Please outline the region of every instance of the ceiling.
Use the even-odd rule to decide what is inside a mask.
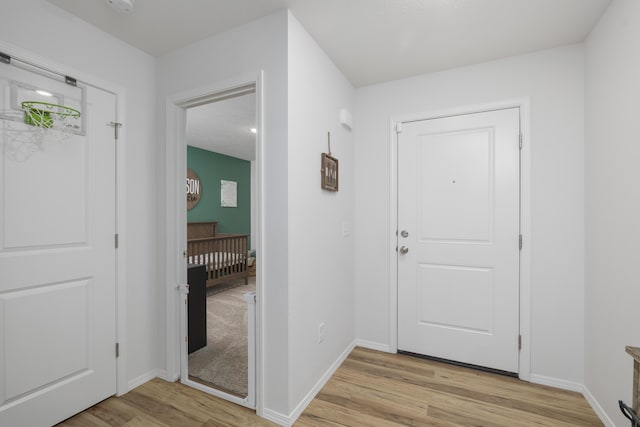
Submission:
[[[357,87],[550,48],[582,41],[612,0],[135,0],[135,10],[130,14],[121,14],[111,9],[104,0],[48,0],[56,5],[111,34],[155,56],[159,56],[199,40],[249,22],[283,8],[289,8],[292,12],[352,83]]]
[[[111,9],[104,0],[47,0],[99,28],[152,55],[159,56],[202,39],[228,30],[285,8],[291,11],[355,87],[359,87],[431,72],[435,72],[565,45],[583,41],[612,0],[135,0],[135,10],[130,14],[121,14]],[[254,152],[255,137],[247,134],[248,123],[255,122],[255,101],[237,99],[194,109],[188,113],[188,144],[242,158]]]
[[[251,128],[256,128],[255,121],[256,97],[253,93],[187,109],[187,144],[207,150],[250,161],[255,160],[255,134],[251,132]]]

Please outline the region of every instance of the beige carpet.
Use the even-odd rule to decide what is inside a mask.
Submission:
[[[249,277],[249,284],[245,286],[244,279],[227,285],[220,285],[207,290],[207,346],[200,349],[189,355],[189,377],[194,380],[224,391],[233,393],[243,397],[247,396],[248,381],[247,370],[248,366],[247,347],[247,305],[243,297],[247,292],[255,291],[255,277]]]

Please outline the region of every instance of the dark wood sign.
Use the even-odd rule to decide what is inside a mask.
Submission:
[[[337,159],[326,153],[322,153],[321,162],[321,188],[330,191],[336,192],[339,190],[338,167],[338,159]]]
[[[193,208],[199,203],[201,196],[202,189],[201,182],[198,176],[192,169],[188,168],[187,171],[186,184],[187,206],[187,210],[191,210]]]

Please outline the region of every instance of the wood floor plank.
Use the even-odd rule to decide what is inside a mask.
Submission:
[[[344,372],[337,372],[336,377],[350,372],[356,374],[356,380],[359,375],[363,375],[373,383],[380,383],[387,387],[400,384],[405,393],[419,392],[423,390],[432,390],[458,397],[463,397],[486,404],[496,405],[506,409],[510,409],[535,414],[562,422],[572,423],[576,422],[580,425],[591,425],[593,415],[559,406],[546,404],[537,400],[528,390],[520,393],[504,393],[497,386],[502,377],[494,374],[496,381],[492,384],[483,384],[479,381],[464,383],[453,381],[441,381],[434,377],[424,377],[405,370],[398,370],[384,366],[374,366],[357,360],[347,359],[341,368]],[[440,362],[425,361],[418,359],[423,363],[436,365]],[[414,386],[416,390],[412,391],[410,385]],[[401,358],[409,356],[397,355]]]
[[[531,384],[515,379],[402,355],[391,355],[368,350],[356,349],[334,375],[334,379],[346,381],[361,387],[387,391],[410,399],[417,396],[432,403],[444,394],[446,400],[450,401],[473,414],[484,414],[485,417],[498,418],[502,425],[551,425],[598,426],[602,425],[582,396],[578,394]],[[428,364],[436,375],[421,376],[413,374],[411,369],[406,369],[408,363]],[[536,401],[546,393],[564,397],[565,401],[560,406],[557,396],[547,401]],[[370,364],[362,361],[367,358],[382,359],[382,362],[369,360]],[[460,374],[464,379],[446,381]],[[455,410],[444,406],[444,410]],[[404,369],[395,369],[401,365]],[[507,415],[507,420],[502,414]]]
[[[603,426],[587,402],[580,394],[525,382],[517,379],[414,357],[356,348],[338,369],[296,422],[294,426],[334,427],[368,426],[383,427],[414,426],[447,427],[578,427]],[[259,427],[276,425],[256,416],[255,412],[178,383],[172,383],[154,379],[123,396],[110,398],[59,425],[63,427],[144,427],[148,426],[169,427],[214,427],[225,426]]]
[[[487,421],[494,417],[490,414],[501,413],[509,415],[513,420],[505,425],[517,425],[516,420],[520,418],[527,420],[521,425],[526,426],[532,421],[548,419],[553,420],[559,425],[566,421],[570,425],[601,425],[591,410],[586,413],[584,411],[574,412],[568,409],[549,408],[539,404],[528,402],[526,396],[514,395],[511,399],[492,396],[490,392],[474,390],[471,385],[467,388],[445,386],[424,382],[418,383],[407,381],[401,381],[387,375],[376,375],[370,372],[354,371],[347,367],[343,370],[335,373],[335,378],[342,379],[360,387],[382,390],[402,396],[408,399],[421,399],[432,403],[437,402],[441,405],[454,404],[458,407],[467,411],[481,413],[490,412],[484,416],[489,417]],[[489,409],[496,406],[497,410]]]
[[[208,423],[218,422],[222,425],[265,426],[273,426],[274,424],[257,417],[253,411],[233,404],[182,384],[177,384],[171,388],[171,392],[167,388],[169,383],[153,381],[145,393],[150,400],[156,400],[175,411],[185,412],[198,426]],[[185,419],[178,424],[170,425],[189,425]]]
[[[107,423],[100,419],[94,416],[91,412],[92,407],[86,411],[71,418],[64,422],[65,427],[111,427],[112,425]]]
[[[430,403],[426,414],[432,418],[435,414],[441,414],[447,411],[459,415],[458,419],[471,418],[476,419],[476,425],[481,422],[482,426],[494,426],[527,427],[538,424],[545,418],[538,415],[525,413],[507,408],[491,405],[466,398],[462,398],[434,390],[417,388],[411,384],[397,385],[382,380],[373,387],[377,390],[385,390],[388,397],[395,396],[404,400],[404,405],[421,405],[425,402]],[[372,385],[368,377],[366,386],[362,386],[362,379],[358,378],[355,383],[351,383],[351,387],[357,387],[366,389]],[[317,398],[322,400],[324,390]],[[450,420],[454,417],[446,417],[445,420]],[[558,426],[566,424],[558,422]]]
[[[142,415],[137,409],[126,402],[126,400],[120,399],[110,399],[104,402],[104,405],[100,405],[100,408],[96,408],[96,416],[113,426],[126,425],[134,421],[134,420]],[[123,425],[123,420],[126,420]]]
[[[524,382],[517,379],[505,376],[498,376],[485,372],[452,365],[435,362],[430,362],[424,369],[430,369],[434,374],[429,376],[448,384],[456,384],[467,387],[470,382],[476,388],[480,388],[484,384],[497,395],[504,397],[511,397],[513,393],[521,393],[525,391],[530,399],[536,401],[543,401],[547,404],[563,407],[567,403],[574,405],[579,405],[584,408],[591,408],[580,394]],[[372,365],[378,365],[393,369],[406,368],[410,369],[411,365],[419,364],[423,365],[423,359],[401,355],[391,355],[357,347],[348,359],[356,361],[362,361]]]
[[[134,407],[146,416],[155,417],[172,426],[195,427],[199,427],[203,424],[203,420],[199,420],[189,410],[175,410],[176,408],[163,402],[158,401],[146,395],[139,393],[128,393],[120,398],[127,402],[130,406]]]
[[[171,426],[162,422],[155,418],[145,414],[140,414],[130,421],[126,423],[123,427],[151,427],[149,426],[158,427],[171,427]]]
[[[352,409],[346,406],[332,403],[322,400],[314,400],[305,411],[305,413],[313,414],[322,419],[329,420],[344,426],[355,426],[359,425],[364,426],[391,427],[403,427],[403,424],[379,418],[360,411],[356,409]],[[304,419],[297,421],[296,425],[304,425]]]

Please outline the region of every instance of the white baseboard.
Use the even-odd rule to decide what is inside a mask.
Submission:
[[[595,398],[589,391],[586,386],[583,386],[582,394],[590,405],[596,414],[600,419],[606,427],[616,427],[614,423]]]
[[[175,376],[171,377],[168,375],[166,370],[162,369],[156,369],[157,377],[165,381],[170,382],[175,382],[179,380],[180,380],[180,376],[178,372]]]
[[[535,374],[531,374],[530,382],[537,384],[549,386],[565,390],[577,392],[581,393],[590,405],[596,414],[605,426],[606,427],[617,427],[595,398],[583,384]]]
[[[530,374],[530,382],[532,383],[549,386],[565,390],[577,392],[582,393],[584,389],[583,384],[576,382],[569,381],[551,377],[535,374]]]
[[[163,378],[158,370],[152,370],[136,378],[129,381],[128,384],[128,392],[157,377]]]
[[[366,340],[358,339],[355,341],[355,345],[361,347],[373,350],[375,350],[388,353],[393,353],[390,351],[390,347],[388,344],[384,344]]]
[[[269,408],[264,408],[262,412],[262,417],[279,425],[288,427],[293,425],[298,418],[312,401],[322,388],[329,380],[355,347],[355,341],[346,348],[322,376],[313,387],[288,416],[268,409]]]
[[[280,413],[276,411],[271,410],[265,407],[262,412],[261,417],[274,423],[281,426],[291,426],[292,424],[290,420],[289,416]]]

